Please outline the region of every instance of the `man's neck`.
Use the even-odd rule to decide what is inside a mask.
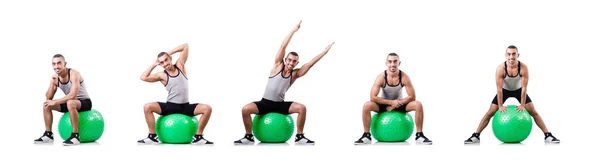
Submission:
[[[511,63],[507,62],[507,67],[513,69],[518,67],[518,61],[514,62],[516,63],[510,64]]]
[[[287,74],[290,73],[291,73],[292,69],[288,69],[286,66],[283,71],[283,73]]]
[[[167,72],[175,72],[176,70],[173,65],[170,69],[167,69]]]
[[[68,77],[68,71],[70,70],[66,69],[65,70],[60,73],[62,74],[59,74],[59,77],[63,78],[63,79]]]
[[[400,70],[395,70],[397,71],[393,72],[389,70],[387,70],[388,74],[388,76],[395,77],[393,78],[398,77],[400,76],[397,74],[399,71]]]

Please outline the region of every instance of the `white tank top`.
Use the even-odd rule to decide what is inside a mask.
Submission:
[[[275,75],[271,77],[269,77],[266,88],[262,97],[268,100],[280,102],[285,100],[285,94],[290,87],[291,85],[292,75],[291,73],[289,77],[284,77],[283,74],[284,68],[282,68],[282,70]]]
[[[387,79],[387,73],[388,72],[384,71],[384,76],[385,84],[383,88],[382,86],[382,93],[381,97],[387,100],[395,100],[402,99],[403,97],[402,92],[403,86],[401,85],[402,83],[402,75],[400,69],[399,72],[399,82],[398,84],[393,86],[389,84],[388,80]]]
[[[518,64],[517,75],[513,76],[510,76],[508,72],[508,67],[505,61],[505,64],[504,62],[505,68],[505,74],[503,82],[503,89],[511,91],[515,91],[519,89],[521,89],[522,86],[521,81],[522,83],[522,78],[520,74],[520,69],[521,69],[520,65],[520,61],[518,61]]]
[[[182,104],[185,103],[189,103],[188,79],[184,76],[183,72],[175,65],[173,65],[176,69],[178,71],[177,75],[173,76],[169,75],[167,71],[166,70],[164,71],[167,76],[167,83],[165,86],[166,90],[168,91],[167,102]]]
[[[66,96],[67,95],[68,95],[72,86],[72,82],[70,78],[70,73],[71,69],[69,67],[67,71],[68,74],[67,83],[62,83],[60,79],[60,76],[58,76],[58,88],[60,88]],[[78,94],[76,97],[78,99],[90,99],[90,97],[87,92],[85,83],[82,81],[80,84]]]

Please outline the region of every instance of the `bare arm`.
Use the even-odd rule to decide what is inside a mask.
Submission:
[[[528,67],[526,65],[522,64],[521,65],[521,73],[520,73],[522,78],[521,83],[522,83],[522,87],[521,100],[522,105],[525,105],[526,101],[526,96],[528,81],[529,76],[528,71]]]
[[[155,63],[154,63],[146,69],[140,77],[141,80],[147,82],[156,82],[161,80],[160,76],[159,76],[156,74],[151,74],[152,70],[158,65]]]
[[[503,97],[502,92],[504,73],[504,68],[501,66],[497,68],[496,73],[496,80],[497,94],[498,106],[502,106],[503,104]]]
[[[313,66],[324,56],[326,55],[332,46],[335,42],[333,42],[327,47],[326,48],[322,53],[315,57],[310,61],[302,66],[298,71],[296,77],[297,78],[304,76],[310,69]]]
[[[46,93],[46,100],[52,100],[57,90],[57,82],[58,84],[57,76],[55,75],[53,76],[52,77],[52,78],[50,82],[50,85]]]
[[[176,53],[181,52],[180,56],[177,61],[175,65],[181,69],[185,68],[184,67],[186,62],[187,62],[188,54],[189,47],[187,43],[185,43],[181,45],[168,52],[170,56]]]
[[[372,87],[370,94],[370,101],[372,101],[379,104],[392,105],[393,100],[387,100],[380,97],[378,97],[379,93],[379,92],[384,84],[384,77],[381,73],[376,79],[376,80]]]
[[[410,78],[406,73],[402,72],[402,75],[400,75],[405,77],[402,77],[402,82],[405,87],[406,91],[408,96],[400,100],[400,104],[405,105],[406,105],[412,101],[416,100],[416,95],[414,87]]]
[[[275,59],[274,65],[277,66],[281,65],[283,63],[284,59],[283,59],[285,55],[286,49],[291,39],[295,33],[296,32],[297,32],[300,27],[300,25],[302,22],[301,20],[288,35],[284,40],[279,49]]]
[[[69,94],[65,95],[63,98],[55,100],[57,101],[57,104],[61,104],[65,103],[69,100],[77,99],[76,98],[77,96],[79,91],[81,80],[81,76],[79,72],[71,70],[70,80],[72,85],[69,90],[70,90]]]

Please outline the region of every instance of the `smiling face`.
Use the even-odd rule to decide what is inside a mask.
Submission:
[[[507,61],[510,65],[514,65],[517,61],[517,60],[520,55],[517,48],[513,46],[506,48],[506,52],[505,54]]]
[[[293,70],[299,62],[299,56],[294,52],[290,52],[285,59],[285,66],[287,70]]]
[[[390,53],[387,57],[386,59],[386,63],[387,69],[388,71],[393,73],[397,71],[400,64],[399,56],[398,55],[394,53]]]
[[[52,59],[52,65],[55,72],[56,73],[59,75],[61,75],[61,73],[65,73],[66,71],[66,62],[63,56],[59,54],[56,54]]]
[[[157,63],[166,70],[170,70],[173,66],[172,62],[171,61],[172,59],[170,55],[166,53],[162,52],[161,52],[158,57],[157,59]]]

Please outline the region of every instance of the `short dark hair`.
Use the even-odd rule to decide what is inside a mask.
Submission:
[[[514,49],[518,51],[518,48],[514,45],[510,45],[506,48],[509,49]]]
[[[168,55],[168,53],[166,52],[160,52],[157,57],[158,58],[159,58],[164,55]]]
[[[388,56],[398,56],[396,53],[392,52],[393,53],[389,53]]]
[[[288,53],[295,56],[298,56],[298,53],[291,51],[293,52]]]
[[[52,57],[55,58],[62,58],[64,60],[65,59],[63,55],[61,54],[56,54]]]

